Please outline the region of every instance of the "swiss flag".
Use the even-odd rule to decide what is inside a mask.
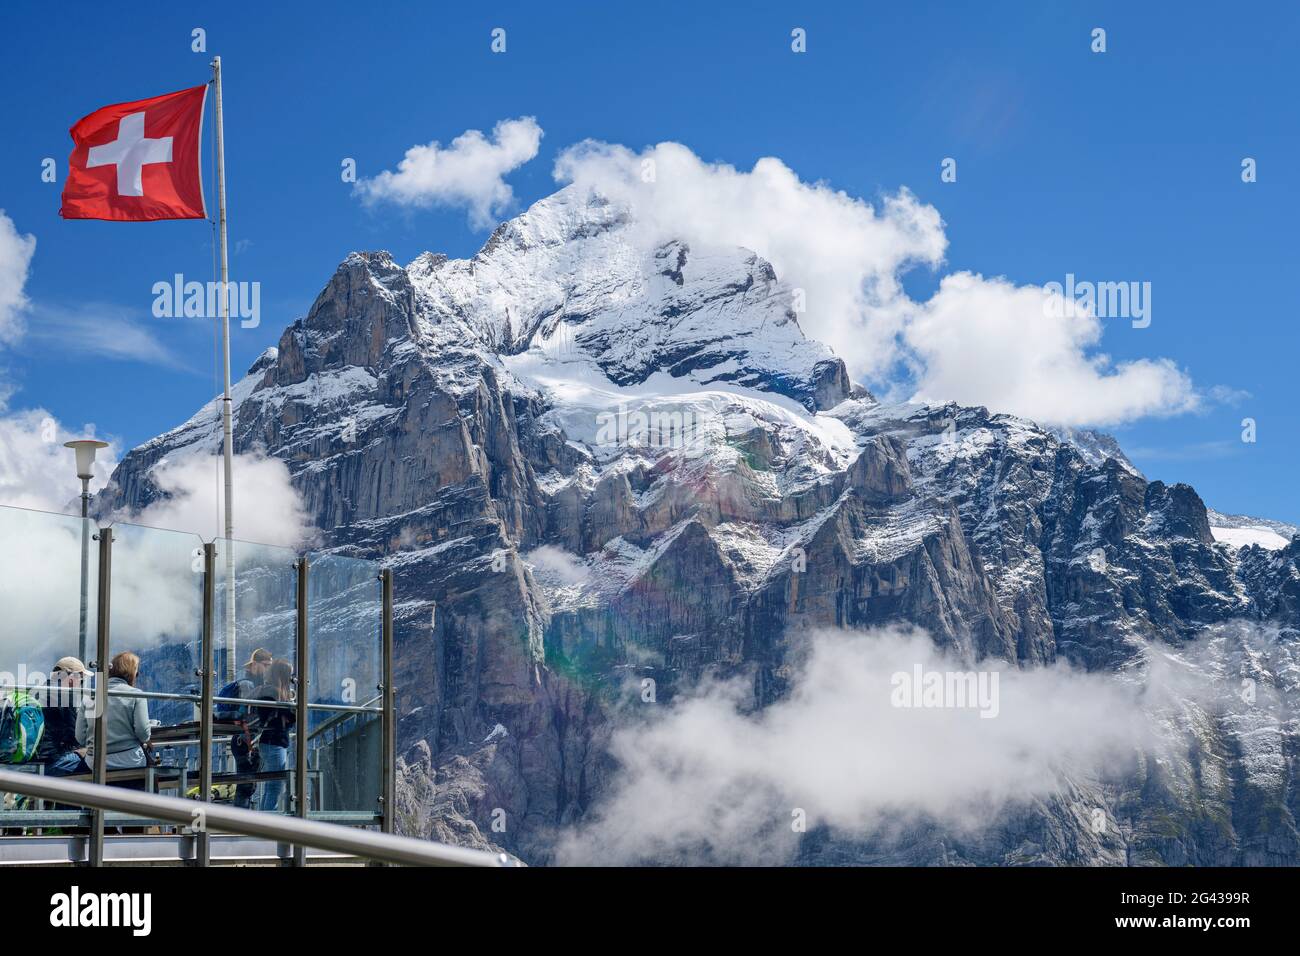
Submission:
[[[69,130],[75,145],[69,159],[69,171],[62,195],[61,216],[66,219],[92,219],[126,221],[206,218],[200,163],[200,142],[207,84],[143,100],[107,106],[81,119]]]

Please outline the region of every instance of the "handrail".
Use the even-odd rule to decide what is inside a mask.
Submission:
[[[201,703],[202,698],[200,694],[153,691],[132,687],[128,690],[106,688],[107,697],[134,697],[150,700],[197,703]],[[323,703],[308,703],[309,709],[320,711],[334,711],[346,714],[367,713],[382,713],[382,707],[374,707],[370,705],[383,700],[382,693],[371,698],[364,703],[356,705]],[[293,700],[283,701],[259,698],[236,698],[213,696],[213,703],[272,709],[296,709],[296,704]],[[97,691],[94,686],[67,687],[56,691],[60,695],[59,702],[61,706],[64,696],[70,699],[88,697],[93,700]],[[38,699],[43,705],[49,705],[48,699],[41,702],[39,691],[54,686],[49,684],[35,684],[17,685],[0,681],[0,695],[12,690],[36,691]]]
[[[0,791],[22,793],[29,796],[103,810],[112,810],[164,821],[209,832],[219,830],[345,854],[393,864],[417,866],[509,866],[511,859],[507,856],[311,820],[100,785],[63,780],[40,775],[0,770]]]
[[[372,708],[368,706],[375,701],[382,700],[382,695],[378,695],[353,710],[337,713],[324,721],[314,730],[309,731],[306,739],[311,740],[358,713],[382,713],[382,708]],[[314,706],[309,704],[309,709],[328,709]]]

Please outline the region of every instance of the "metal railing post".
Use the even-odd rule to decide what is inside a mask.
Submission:
[[[393,684],[394,635],[393,630],[393,577],[391,569],[383,569],[380,574],[382,593],[382,734],[382,832],[393,833],[395,829],[395,748],[396,744],[395,691]]]
[[[109,703],[108,690],[108,673],[110,648],[111,564],[113,533],[111,527],[103,527],[98,532],[99,552],[98,556],[97,631],[96,665],[92,670],[96,681],[94,737],[92,779],[95,784],[104,785],[106,781],[107,720]],[[96,807],[92,813],[89,844],[89,864],[94,867],[102,866],[104,858],[104,810]]]
[[[203,547],[204,567],[201,656],[201,663],[198,674],[201,680],[200,725],[200,801],[211,802],[213,747],[213,669],[215,665],[214,632],[216,549],[216,543],[205,543]],[[210,862],[210,839],[205,816],[204,825],[198,830],[195,849],[195,863],[199,866],[208,866]],[[228,540],[225,547],[233,547]],[[232,580],[226,585],[233,588]]]
[[[296,641],[297,691],[295,767],[295,807],[297,816],[306,819],[308,815],[307,757],[309,733],[307,704],[309,691],[308,606],[309,560],[305,554],[299,559],[297,576]],[[306,848],[300,844],[294,844],[293,860],[294,866],[304,866],[306,861]]]

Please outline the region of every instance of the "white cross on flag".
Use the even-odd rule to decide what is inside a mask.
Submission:
[[[81,119],[70,130],[75,146],[69,158],[69,172],[62,196],[61,217],[68,219],[97,219],[127,221],[205,218],[199,148],[207,85],[143,100],[107,106]]]

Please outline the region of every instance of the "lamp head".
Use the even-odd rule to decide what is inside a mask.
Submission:
[[[81,439],[66,442],[65,447],[72,448],[75,452],[78,477],[83,480],[90,480],[93,476],[93,467],[97,450],[106,447],[109,443],[95,439]]]

